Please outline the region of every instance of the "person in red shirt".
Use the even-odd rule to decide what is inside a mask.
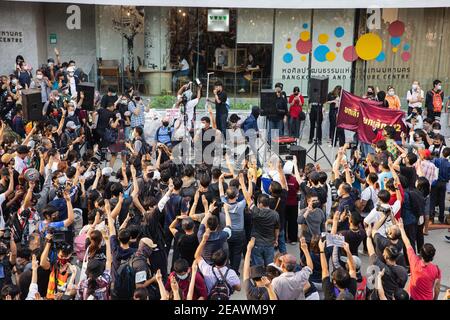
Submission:
[[[283,168],[284,175],[285,174],[288,187],[288,194],[286,204],[286,230],[287,238],[289,243],[293,244],[297,242],[298,234],[298,225],[297,221],[298,213],[298,203],[297,194],[299,190],[299,184],[296,178],[293,173],[294,165],[293,161],[287,161]]]
[[[407,255],[410,267],[410,271],[411,275],[409,283],[409,293],[412,300],[437,300],[440,292],[441,272],[437,265],[433,264],[432,261],[435,255],[436,251],[433,245],[429,243],[424,244],[420,251],[420,257],[416,255],[407,235],[404,228],[403,222],[400,218],[398,225],[400,229],[403,242],[407,250]]]
[[[171,279],[175,278],[179,288],[182,294],[181,300],[186,300],[188,295],[189,287],[191,280],[191,274],[192,270],[189,267],[188,261],[184,259],[179,259],[174,263],[173,272],[169,276],[165,288],[170,294],[171,290]],[[195,273],[195,282],[192,300],[206,300],[208,296],[206,285],[204,279],[199,273]]]
[[[304,98],[300,92],[299,87],[295,86],[293,92],[290,96],[288,101],[289,103],[289,135],[292,137],[299,138],[300,122],[300,115],[302,111],[302,107],[304,103]]]

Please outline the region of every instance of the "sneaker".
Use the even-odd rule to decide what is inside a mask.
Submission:
[[[449,242],[450,244],[450,236],[445,235],[444,237],[444,241]]]

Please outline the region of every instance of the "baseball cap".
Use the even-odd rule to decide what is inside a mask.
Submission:
[[[139,241],[141,242],[147,246],[152,249],[155,249],[157,246],[153,241],[152,239],[146,237],[144,238],[143,238]]]
[[[431,151],[427,149],[422,149],[418,151],[419,154],[422,158],[427,159],[430,157],[431,157]]]
[[[77,127],[77,125],[72,121],[68,121],[66,125],[67,128],[72,129],[76,129]]]
[[[259,279],[264,276],[265,276],[265,267],[262,265],[258,265],[256,266],[252,266],[250,270],[250,278],[253,279]]]
[[[14,155],[9,153],[5,153],[1,158],[1,162],[5,164],[8,164],[14,157]]]
[[[361,259],[357,256],[353,255],[353,258],[355,265],[357,271],[360,270],[361,266]],[[340,259],[343,263],[347,263],[348,259],[347,256],[341,256]]]
[[[30,150],[30,148],[29,147],[24,145],[19,145],[21,146],[18,146],[17,150],[16,150],[18,154],[27,154]]]
[[[110,177],[113,171],[114,170],[110,167],[106,167],[102,169],[102,175]]]

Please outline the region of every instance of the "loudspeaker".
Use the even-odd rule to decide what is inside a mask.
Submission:
[[[318,103],[323,104],[327,102],[328,86],[329,77],[319,77],[317,78],[310,78],[309,83],[308,94],[308,98],[310,103]]]
[[[43,106],[41,96],[41,89],[29,89],[27,90],[22,90],[22,104],[24,119],[30,121],[40,121],[44,119],[42,112]]]
[[[306,163],[306,149],[300,146],[295,145],[290,147],[290,155],[294,156],[294,154],[297,158],[297,163],[299,170],[304,170]]]
[[[82,82],[78,84],[77,89],[78,95],[82,90],[84,94],[84,98],[81,108],[87,110],[91,111],[94,109],[94,105],[95,89],[94,83]]]
[[[261,115],[263,116],[274,115],[278,112],[276,112],[276,107],[275,103],[276,99],[276,95],[275,91],[269,89],[265,89],[260,91],[260,101]]]

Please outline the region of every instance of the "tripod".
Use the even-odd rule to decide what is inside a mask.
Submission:
[[[324,151],[319,143],[318,136],[319,125],[318,124],[320,113],[322,110],[323,104],[319,103],[317,103],[316,126],[315,131],[316,129],[314,140],[313,138],[313,143],[309,149],[307,150],[306,154],[312,161],[317,162],[323,158],[325,158],[332,168],[332,163],[326,155]],[[314,147],[314,158],[309,155],[310,152]],[[318,149],[320,149],[322,156],[318,158]]]

